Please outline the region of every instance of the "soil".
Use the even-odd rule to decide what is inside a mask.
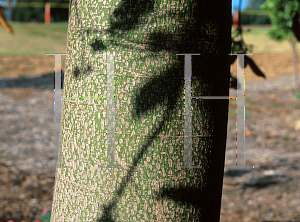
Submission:
[[[235,120],[235,101],[230,100],[228,131],[226,156],[221,215],[221,222],[234,221],[300,221],[300,195],[299,191],[300,179],[300,154],[299,150],[300,138],[300,100],[296,96],[296,91],[292,90],[292,58],[291,53],[256,54],[251,57],[266,75],[267,80],[257,77],[248,66],[245,70],[246,80],[246,120],[245,124],[246,132],[246,166],[242,168],[235,166],[236,141]],[[15,221],[35,221],[45,208],[51,211],[54,187],[55,170],[53,109],[53,81],[54,59],[49,57],[0,56],[0,150],[1,154],[0,165],[0,222]],[[236,75],[236,62],[232,67],[232,74]],[[62,68],[64,73],[64,65],[65,57],[63,56],[63,64]],[[231,89],[229,94],[234,95],[235,91]]]

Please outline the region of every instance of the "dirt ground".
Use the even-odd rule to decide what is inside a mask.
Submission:
[[[54,56],[48,56],[0,56],[0,78],[16,78],[21,76],[32,77],[41,76],[42,74],[54,72]],[[282,53],[262,54],[256,54],[248,56],[255,61],[255,62],[261,70],[263,72],[267,75],[267,79],[276,79],[286,75],[292,74],[293,72],[292,54],[287,52]],[[263,81],[263,79],[256,77],[252,71],[250,67],[246,67],[245,72],[250,74],[246,76],[246,81],[249,82]],[[231,68],[233,76],[236,76],[236,61]],[[65,60],[66,56],[62,56],[62,69],[64,73],[64,68]],[[300,70],[300,61],[298,64],[298,70]],[[300,50],[299,53],[300,56]]]
[[[254,75],[248,66],[245,70],[246,76],[246,84],[261,84],[262,92],[249,89],[246,128],[246,143],[248,147],[246,165],[251,166],[243,170],[235,168],[235,108],[234,101],[230,101],[230,106],[224,183],[223,188],[221,222],[238,221],[300,221],[300,195],[299,191],[300,185],[300,124],[300,100],[296,98],[294,90],[263,90],[264,84],[263,79]],[[53,123],[53,85],[44,89],[24,88],[17,85],[11,88],[1,84],[5,79],[17,80],[20,76],[31,77],[39,77],[46,74],[53,74],[54,68],[54,58],[50,56],[35,57],[13,56],[0,56],[0,141],[0,150],[1,154],[0,165],[0,222],[6,222],[11,219],[15,221],[35,221],[45,208],[51,211],[55,169],[48,169],[37,172],[26,168],[27,161],[22,165],[26,158],[30,159],[37,151],[31,148],[37,140],[42,141],[39,147],[47,147],[51,147],[53,138],[49,136],[54,128],[36,129],[35,134],[40,134],[41,138],[32,135],[33,139],[27,145],[30,152],[15,156],[7,150],[28,137],[24,133],[27,128],[35,128],[38,123],[34,115],[35,109],[44,109],[45,116],[38,120],[45,125]],[[292,57],[291,53],[255,54],[251,57],[265,74],[268,80],[279,80],[284,77],[291,76],[293,72]],[[22,126],[21,122],[28,117],[31,110],[33,114],[31,121]],[[236,75],[236,62],[231,68],[233,75]],[[9,110],[20,110],[20,114],[14,114]],[[277,81],[278,83],[287,86],[286,82]],[[52,155],[44,157],[53,160]],[[40,152],[45,153],[45,148],[41,148]],[[62,56],[63,60],[63,72],[65,56]],[[50,101],[44,105],[46,99]],[[24,131],[17,129],[23,127]]]

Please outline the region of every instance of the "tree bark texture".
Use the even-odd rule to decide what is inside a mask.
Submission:
[[[192,165],[200,168],[176,168],[184,165],[184,121],[185,100],[184,77],[185,57],[175,53],[202,53],[192,57],[192,96],[229,96],[231,33],[231,0],[158,1],[146,0],[103,1],[89,0],[87,1],[70,1],[70,10],[68,30],[66,67],[63,92],[61,145],[62,165],[70,167],[56,168],[55,189],[51,221],[215,221],[219,221],[220,215],[228,116],[228,100],[221,99],[192,99]],[[114,56],[114,79],[115,139],[107,138],[107,118],[109,107],[113,106],[107,99],[108,85],[112,83],[107,74],[109,54],[121,54]],[[114,156],[115,168],[106,168],[108,160],[106,158],[107,141],[113,142],[115,149]],[[95,97],[87,100],[81,97]]]

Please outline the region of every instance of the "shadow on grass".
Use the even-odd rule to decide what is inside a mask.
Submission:
[[[0,79],[0,88],[26,88],[39,88],[41,89],[50,88],[54,89],[54,74],[52,71],[51,73],[47,73],[37,77],[26,77],[10,78],[6,78]],[[62,75],[62,85],[63,87],[64,76],[64,72]]]

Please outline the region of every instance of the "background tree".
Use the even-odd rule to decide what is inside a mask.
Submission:
[[[271,21],[268,15],[256,13],[252,14],[248,14],[248,12],[244,12],[248,10],[253,10],[257,11],[261,10],[260,7],[261,4],[265,2],[265,0],[249,0],[247,1],[247,5],[245,8],[241,13],[241,23],[244,25],[262,25],[271,24]]]
[[[246,10],[261,10],[260,6],[267,0],[248,0],[247,5],[245,9]]]
[[[183,117],[184,105],[184,56],[176,56],[176,53],[202,53],[192,57],[192,96],[229,96],[231,36],[231,0],[217,1],[160,1],[144,0],[102,1],[90,0],[88,1],[70,1],[68,31],[66,67],[63,93],[67,98],[63,98],[61,146],[62,165],[73,167],[56,169],[55,189],[51,220],[56,221],[66,220],[81,221],[219,221],[223,180],[228,118],[228,100],[192,100],[193,110],[192,120],[193,128],[193,165],[202,167],[193,169],[177,168],[184,165],[184,121]],[[124,168],[97,168],[107,164],[105,150],[106,133],[105,120],[107,105],[105,99],[84,100],[77,97],[105,97],[107,78],[106,72],[107,58],[103,53],[123,53],[115,58],[115,163]]]
[[[299,0],[266,0],[264,4],[260,6],[263,9],[269,11],[269,16],[272,22],[272,28],[268,34],[270,38],[280,42],[284,41],[282,40],[287,40],[291,43],[293,55],[293,59],[294,73],[293,72],[295,88],[299,90],[299,85],[297,63],[298,59],[296,45],[296,40],[300,41],[300,26],[299,22],[300,2]]]
[[[37,22],[44,23],[45,19],[45,8],[43,7],[25,7],[27,8],[21,7],[17,7],[13,9],[12,17],[14,21],[29,22],[33,21]],[[68,9],[64,8],[55,8],[51,7],[51,21],[56,22],[64,21],[68,21]],[[49,2],[50,4],[53,3],[69,3],[69,0],[34,0],[34,2],[39,2],[44,3]],[[18,1],[21,2],[32,2],[32,0],[21,0],[23,1]]]

